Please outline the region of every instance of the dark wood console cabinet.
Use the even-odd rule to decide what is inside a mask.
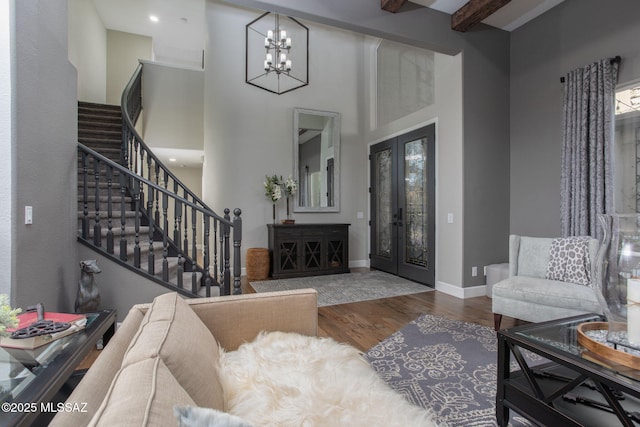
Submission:
[[[348,228],[350,224],[268,224],[268,243],[271,256],[271,273],[273,278],[284,278],[304,276],[345,273],[349,272]]]

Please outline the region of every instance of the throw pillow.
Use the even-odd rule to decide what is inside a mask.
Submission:
[[[174,406],[174,415],[178,421],[180,427],[251,427],[253,426],[238,417],[215,409],[189,406]]]
[[[591,282],[591,264],[589,254],[589,243],[591,238],[588,236],[571,236],[573,237],[560,238],[554,239],[551,245],[549,263],[546,278],[550,280],[555,280],[584,285],[589,285]]]

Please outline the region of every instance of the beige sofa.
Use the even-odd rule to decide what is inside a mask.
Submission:
[[[191,405],[224,410],[222,390],[217,373],[212,364],[219,355],[218,343],[227,351],[235,350],[241,343],[251,341],[262,331],[274,331],[295,332],[309,336],[317,335],[317,294],[313,289],[186,300],[173,293],[160,296],[151,304],[133,306],[114,336],[68,399],[67,403],[77,403],[85,412],[59,412],[52,421],[51,426],[177,425],[173,412],[174,405]]]

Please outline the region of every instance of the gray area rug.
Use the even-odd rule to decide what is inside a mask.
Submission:
[[[256,292],[263,292],[312,288],[318,290],[318,303],[319,307],[392,297],[423,292],[432,291],[432,288],[381,271],[373,270],[371,271],[319,276],[249,282]]]
[[[439,423],[452,427],[487,426],[496,426],[495,407],[497,384],[497,342],[496,333],[492,328],[431,315],[423,315],[369,350],[365,355],[372,366],[391,387],[405,395],[407,399],[416,405],[434,410]],[[510,425],[515,427],[534,426],[511,410]],[[543,359],[529,354],[530,362]]]

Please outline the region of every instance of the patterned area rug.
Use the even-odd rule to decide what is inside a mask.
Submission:
[[[495,403],[497,384],[497,339],[494,329],[475,324],[429,315],[423,315],[369,350],[366,355],[372,366],[385,381],[416,405],[436,411],[438,422],[451,427],[496,426]],[[533,426],[512,411],[510,425],[514,427]],[[536,359],[534,355],[528,357],[531,361]]]
[[[432,291],[432,288],[381,271],[373,270],[371,271],[319,276],[274,280],[249,282],[256,292],[263,292],[310,288],[318,290],[318,307],[392,297],[423,292]]]

